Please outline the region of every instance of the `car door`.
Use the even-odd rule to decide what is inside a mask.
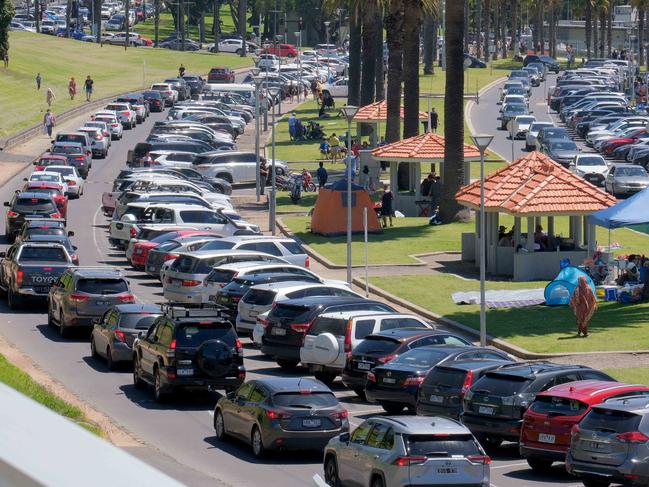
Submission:
[[[246,405],[254,387],[254,382],[249,382],[244,384],[236,391],[232,402],[227,409],[223,411],[224,421],[227,431],[236,436],[243,437],[244,423],[244,414],[243,409]]]
[[[377,423],[372,429],[368,437],[366,446],[358,457],[358,470],[361,475],[360,484],[364,486],[369,485],[370,475],[377,471],[383,471],[394,445],[394,431],[390,426],[382,423]]]
[[[102,356],[103,354],[102,352],[106,350],[108,343],[108,333],[107,333],[109,317],[117,312],[114,310],[108,310],[98,319],[98,324],[93,326],[92,335],[94,342],[95,348]]]
[[[257,417],[260,412],[261,404],[268,399],[268,392],[260,385],[256,384],[253,389],[247,401],[246,401],[239,414],[240,428],[241,428],[240,435],[250,441],[252,429],[257,421]],[[261,427],[263,428],[263,423],[261,423]]]
[[[361,466],[357,463],[363,451],[370,433],[376,421],[368,420],[359,425],[351,434],[348,447],[340,449],[337,453],[338,473],[342,485],[354,484],[361,485],[363,473],[359,471]]]
[[[156,345],[160,339],[161,334],[165,324],[164,320],[157,320],[148,331],[146,337],[140,341],[140,366],[143,374],[151,378],[153,374],[153,366],[156,361]]]

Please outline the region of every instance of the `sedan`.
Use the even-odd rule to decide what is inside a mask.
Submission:
[[[110,130],[111,140],[120,140],[123,136],[123,127],[116,116],[111,114],[96,114],[92,119],[99,122],[105,122]]]
[[[506,130],[509,121],[520,115],[528,115],[529,111],[527,105],[523,104],[508,104],[503,106],[502,113],[500,118],[501,124],[501,130]]]
[[[541,147],[541,152],[545,154],[552,159],[567,168],[573,160],[575,156],[580,153],[578,146],[572,140],[553,140],[551,139]]]
[[[625,164],[613,164],[610,168],[605,180],[605,190],[614,196],[625,195],[632,195],[646,188],[649,184],[649,175],[645,169],[641,166]]]
[[[606,156],[612,156],[614,151],[620,147],[630,145],[647,138],[648,136],[647,132],[644,127],[639,129],[636,129],[626,133],[622,136],[606,140],[600,146],[600,152]]]
[[[48,166],[47,170],[51,172],[57,172],[61,175],[67,184],[68,188],[68,195],[78,198],[83,194],[84,186],[84,179],[79,174],[75,166],[56,165],[58,166]]]
[[[312,379],[297,378],[273,378],[253,380],[245,383],[236,390],[219,399],[214,410],[214,427],[217,439],[222,442],[230,435],[250,444],[254,455],[260,459],[270,450],[288,449],[297,450],[313,449],[322,450],[332,438],[349,431],[348,411],[342,407],[330,389],[320,382]]]
[[[322,89],[323,93],[328,92],[331,96],[336,97],[348,97],[348,78],[343,78],[345,79],[340,79],[327,84],[323,85]]]
[[[197,51],[201,48],[199,43],[189,39],[186,39],[184,42],[180,39],[172,39],[172,40],[161,42],[158,47],[165,48],[174,50],[193,51]]]

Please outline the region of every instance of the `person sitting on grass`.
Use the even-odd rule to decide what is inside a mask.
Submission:
[[[320,145],[319,149],[324,158],[328,158],[327,159],[331,157],[329,144],[327,140],[323,140]]]

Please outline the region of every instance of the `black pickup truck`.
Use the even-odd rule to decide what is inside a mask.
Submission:
[[[71,257],[63,245],[55,243],[18,242],[13,245],[5,252],[0,253],[0,292],[6,293],[9,309],[17,309],[24,299],[46,299],[52,284],[56,282],[66,269],[74,266]]]

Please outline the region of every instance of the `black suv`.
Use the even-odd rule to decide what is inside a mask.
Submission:
[[[13,242],[16,236],[20,231],[27,218],[61,218],[61,215],[53,199],[49,196],[42,193],[30,192],[16,192],[11,201],[4,202],[4,206],[8,208],[6,215],[5,233],[8,241]]]
[[[294,368],[300,361],[300,349],[303,345],[304,337],[311,323],[322,313],[338,311],[352,311],[356,310],[396,312],[393,308],[381,302],[361,298],[329,296],[325,297],[313,297],[287,300],[276,303],[267,316],[261,347],[262,353],[273,356],[279,365],[286,368]]]
[[[243,363],[243,348],[232,323],[224,319],[222,313],[212,305],[203,305],[194,309],[171,303],[162,306],[162,315],[154,321],[148,331],[142,332],[133,345],[133,379],[135,387],[141,388],[148,383],[153,385],[155,401],[163,402],[167,395],[178,389],[195,390],[223,389],[228,392],[237,388],[244,382],[246,373]]]
[[[467,391],[464,398],[461,420],[481,442],[485,446],[498,447],[503,440],[518,442],[523,415],[538,393],[560,384],[576,381],[593,379],[598,380],[615,381],[609,375],[585,366],[557,364],[546,362],[529,363],[506,365],[496,370],[488,372]]]
[[[524,57],[523,63],[524,68],[533,62],[542,63],[546,66],[548,71],[552,71],[558,74],[560,70],[560,65],[558,61],[551,57],[546,55],[529,54]]]

